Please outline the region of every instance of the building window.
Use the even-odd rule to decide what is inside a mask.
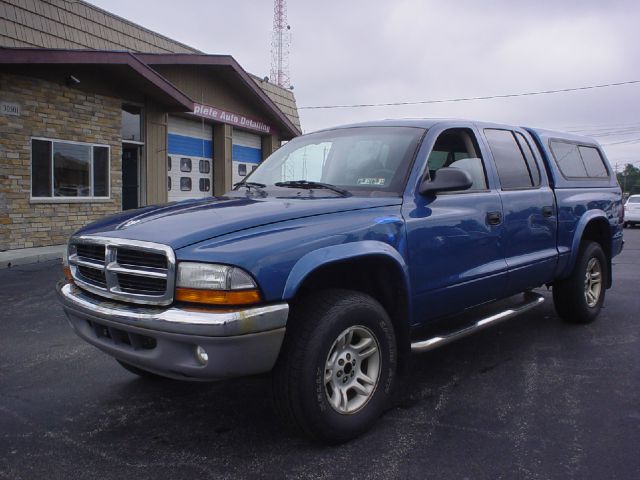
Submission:
[[[38,198],[109,197],[110,157],[110,151],[108,146],[95,144],[42,139],[32,139],[32,171],[31,194],[33,198]]]
[[[142,142],[142,110],[140,107],[125,105],[122,109],[122,128],[121,133],[123,142]]]
[[[199,172],[205,174],[210,173],[210,164],[208,160],[200,160],[199,163]]]
[[[191,191],[192,189],[192,179],[188,177],[181,177],[180,180],[180,190],[183,191]]]
[[[192,170],[192,162],[190,158],[181,158],[180,161],[180,171],[183,172],[191,172]]]
[[[210,191],[210,179],[206,178],[200,178],[199,181],[199,190],[202,192],[206,192]]]

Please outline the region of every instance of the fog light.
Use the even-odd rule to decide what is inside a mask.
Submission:
[[[208,361],[208,355],[206,351],[201,346],[197,346],[196,349],[196,357],[198,361],[201,365],[206,365]]]

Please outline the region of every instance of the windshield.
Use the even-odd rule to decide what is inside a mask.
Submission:
[[[251,175],[246,178],[246,182],[270,186],[298,188],[302,185],[299,181],[318,182],[335,186],[357,195],[398,195],[402,193],[410,165],[424,129],[409,127],[353,127],[315,133],[298,137],[284,145],[264,161]]]
[[[627,203],[640,203],[640,196],[632,196],[628,199]]]

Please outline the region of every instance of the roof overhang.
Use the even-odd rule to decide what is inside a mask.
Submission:
[[[258,104],[277,122],[279,130],[283,139],[289,139],[302,134],[298,128],[266,94],[232,56],[226,55],[184,54],[135,54],[138,59],[150,66],[159,65],[182,65],[203,66],[213,68],[223,69],[231,73],[236,81],[255,98]]]
[[[0,68],[5,69],[11,66],[11,73],[34,75],[66,83],[71,75],[81,81],[76,87],[81,90],[89,89],[98,93],[117,95],[123,98],[134,96],[150,98],[172,112],[194,111],[194,102],[170,82],[130,52],[121,52],[82,50],[32,49],[18,48],[0,48]]]

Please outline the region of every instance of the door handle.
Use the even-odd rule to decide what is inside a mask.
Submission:
[[[502,213],[500,212],[488,212],[486,216],[486,221],[488,225],[499,225],[502,221]]]
[[[553,216],[553,207],[551,206],[543,206],[542,209],[542,213],[544,217],[549,217]]]

